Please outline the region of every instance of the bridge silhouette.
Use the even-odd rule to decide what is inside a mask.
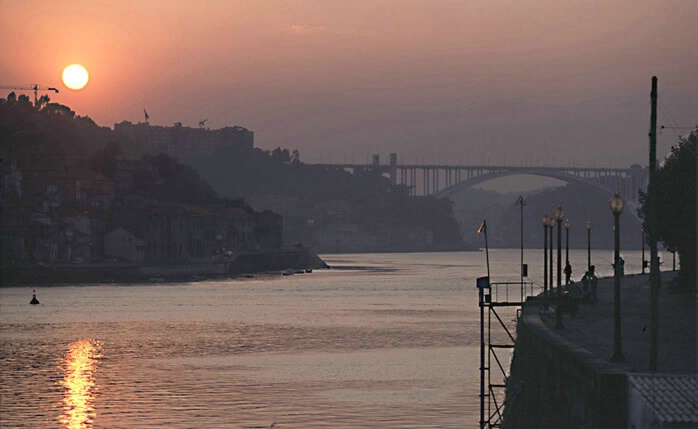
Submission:
[[[637,206],[639,191],[646,189],[649,174],[648,169],[637,165],[626,168],[616,168],[544,166],[510,166],[470,165],[398,164],[396,154],[390,154],[389,163],[381,163],[379,155],[373,155],[373,162],[369,164],[337,163],[319,165],[344,169],[353,173],[373,171],[387,176],[393,185],[406,185],[410,190],[410,194],[414,196],[433,195],[439,197],[448,197],[468,188],[499,178],[516,175],[532,175],[557,179],[567,183],[578,183],[596,191],[610,195],[617,190],[630,205]]]

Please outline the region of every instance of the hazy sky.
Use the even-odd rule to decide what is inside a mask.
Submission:
[[[651,76],[659,77],[660,125],[686,127],[698,124],[698,1],[694,0],[467,0],[451,1],[365,0],[126,1],[60,1],[0,0],[0,85],[37,84],[62,88],[51,98],[108,127],[123,120],[142,121],[144,107],[149,112],[151,124],[172,125],[175,121],[194,127],[204,118],[211,129],[240,124],[255,132],[256,147],[298,149],[304,161],[366,161],[368,154],[397,152],[404,162],[543,164],[622,166],[647,163]],[[66,88],[61,81],[62,68],[72,63],[84,64],[90,74],[90,83],[79,92]],[[659,154],[666,153],[682,131],[665,129],[659,137]]]

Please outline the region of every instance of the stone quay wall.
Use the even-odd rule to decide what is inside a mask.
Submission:
[[[559,336],[540,319],[538,302],[534,297],[524,304],[521,316],[517,324],[517,340],[507,385],[506,401],[502,429],[529,428],[564,428],[568,429],[605,428],[626,428],[627,393],[625,373],[581,347]]]

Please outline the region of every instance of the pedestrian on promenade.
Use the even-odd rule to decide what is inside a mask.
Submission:
[[[585,293],[590,293],[590,272],[586,271],[583,277],[581,278],[582,288]]]
[[[624,277],[624,268],[625,262],[623,258],[621,257],[620,256],[618,261],[619,265],[619,275],[620,277]]]
[[[571,265],[568,260],[564,269],[564,271],[566,280],[566,284],[569,284],[570,282],[571,277],[572,273],[572,269]]]
[[[592,303],[596,303],[597,301],[597,292],[598,278],[595,274],[595,267],[596,266],[592,265],[589,268],[589,281],[591,288],[591,292],[592,296],[591,299]]]

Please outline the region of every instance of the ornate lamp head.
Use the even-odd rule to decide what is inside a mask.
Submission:
[[[625,202],[623,198],[620,195],[618,191],[616,191],[613,197],[609,200],[609,204],[611,209],[613,213],[618,215],[621,214],[624,208]]]

